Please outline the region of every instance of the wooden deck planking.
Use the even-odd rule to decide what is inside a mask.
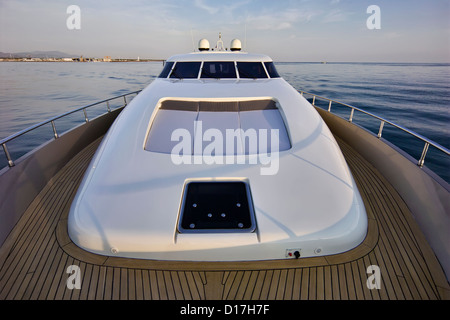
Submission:
[[[376,170],[343,142],[339,142],[364,199],[369,218],[377,224],[369,236],[373,238],[367,243],[372,247],[322,259],[299,259],[299,265],[277,263],[272,268],[270,263],[248,264],[241,270],[239,264],[233,268],[228,265],[222,270],[196,264],[184,266],[171,263],[169,268],[164,268],[164,264],[148,265],[144,262],[118,260],[87,254],[73,246],[61,226],[65,226],[70,205],[85,170],[98,145],[98,140],[80,153],[53,178],[29,207],[0,250],[0,299],[99,299],[103,300],[136,299],[254,299],[258,300],[289,299],[297,300],[304,299],[322,300],[341,299],[448,299],[448,283],[434,256],[406,206],[398,194]],[[381,271],[381,290],[369,290],[366,285],[367,276],[366,269],[368,265],[378,265]],[[66,284],[68,277],[66,268],[73,264],[79,266],[81,271],[81,289],[68,290]]]
[[[355,177],[366,177],[365,186],[361,185],[359,189],[366,192],[365,196],[369,201],[372,207],[377,208],[376,214],[376,218],[380,227],[380,247],[384,249],[381,257],[387,266],[394,269],[386,273],[390,278],[392,285],[399,287],[398,281],[398,277],[404,277],[411,284],[407,287],[415,293],[413,297],[416,299],[436,298],[436,288],[432,285],[433,279],[425,259],[419,246],[417,236],[423,238],[406,206],[402,200],[395,191],[374,169],[368,170],[368,165],[361,165],[362,160],[353,154],[352,158],[347,156],[347,161],[351,161],[360,162],[351,166],[352,170],[356,173]],[[400,290],[395,294],[401,294]],[[420,295],[419,293],[415,289],[421,291]],[[343,144],[342,148],[347,148]],[[377,193],[372,192],[377,189]],[[353,151],[346,150],[348,153]],[[418,282],[422,285],[417,286]],[[395,296],[393,292],[390,295]]]

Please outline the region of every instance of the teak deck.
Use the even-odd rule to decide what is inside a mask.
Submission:
[[[46,186],[30,206],[0,249],[0,299],[6,300],[35,299],[196,299],[256,299],[260,300],[291,299],[335,300],[360,299],[449,299],[449,284],[436,258],[404,202],[388,182],[365,160],[343,142],[339,142],[361,192],[369,218],[369,230],[367,238],[360,246],[346,253],[332,256],[271,261],[228,263],[211,263],[151,261],[105,257],[85,252],[74,245],[67,236],[67,217],[70,206],[84,172],[99,143],[99,139],[73,158]],[[366,284],[367,279],[373,274],[366,269],[373,264],[380,268],[381,284],[379,289],[369,289]],[[72,265],[80,266],[80,289],[69,289],[66,284],[71,275],[66,269]]]

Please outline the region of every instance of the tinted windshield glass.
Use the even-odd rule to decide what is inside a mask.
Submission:
[[[239,73],[240,78],[267,78],[267,75],[265,71],[261,62],[237,62],[237,65]]]
[[[236,78],[236,72],[234,62],[204,62],[202,71],[201,78]]]
[[[162,71],[158,77],[161,78],[167,78],[167,77],[171,70],[174,63],[175,62],[166,62],[164,67]]]
[[[197,78],[200,67],[201,62],[177,62],[170,76],[170,78],[181,78],[179,79],[188,78]]]
[[[271,78],[275,78],[280,77],[277,71],[273,62],[264,62],[265,66],[268,73]]]

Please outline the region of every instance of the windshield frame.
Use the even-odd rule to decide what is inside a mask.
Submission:
[[[238,78],[237,74],[236,63],[233,61],[203,61],[201,68],[200,77],[202,79],[236,79]],[[212,65],[214,64],[216,68],[218,64],[219,66],[229,65],[226,67],[230,69],[231,70],[227,73],[219,71],[215,73],[219,74],[216,76],[215,74],[205,70],[205,65]]]
[[[165,64],[171,64],[171,67],[167,74],[168,65],[165,65],[158,78],[163,79],[182,80],[186,79],[190,80],[194,79],[199,80],[217,79],[230,80],[234,79],[237,80],[262,80],[281,78],[272,60],[266,61],[257,60],[259,61],[227,60],[192,60],[190,61],[166,61]],[[214,64],[214,63],[234,65],[234,70],[227,74],[219,73],[217,77],[213,74],[208,75],[204,67],[207,64]],[[246,72],[241,66],[254,64],[259,68],[258,72],[254,74]],[[274,70],[268,70],[269,66],[274,67]]]

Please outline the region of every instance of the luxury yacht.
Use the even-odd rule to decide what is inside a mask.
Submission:
[[[367,230],[367,217],[361,197],[336,141],[314,108],[295,90],[277,74],[270,57],[236,51],[231,51],[202,51],[169,58],[161,75],[136,97],[121,114],[105,137],[90,166],[75,198],[68,220],[69,235],[73,242],[85,250],[100,254],[137,258],[169,260],[219,261],[267,260],[335,254],[353,249],[364,240]]]
[[[415,160],[382,138],[382,129],[387,120],[371,114],[381,124],[378,136],[353,123],[353,112],[366,112],[349,105],[350,119],[342,119],[331,112],[334,101],[295,89],[279,75],[271,58],[265,55],[242,52],[240,40],[234,38],[228,51],[220,38],[213,50],[206,39],[200,40],[197,52],[172,56],[166,61],[159,77],[141,91],[98,102],[73,111],[83,111],[87,122],[61,135],[56,130],[55,121],[66,115],[61,115],[24,130],[1,141],[9,166],[0,172],[0,244],[0,299],[285,299],[449,299],[449,185],[423,165],[429,145],[449,155],[447,149],[417,134],[409,132],[426,143],[420,160]],[[54,130],[54,139],[17,160],[12,158],[7,147],[8,142],[49,122]],[[86,109],[104,102],[108,110],[104,115],[89,120]],[[124,99],[124,106],[111,110],[108,102],[117,98]],[[328,111],[315,106],[316,99],[329,101]]]

